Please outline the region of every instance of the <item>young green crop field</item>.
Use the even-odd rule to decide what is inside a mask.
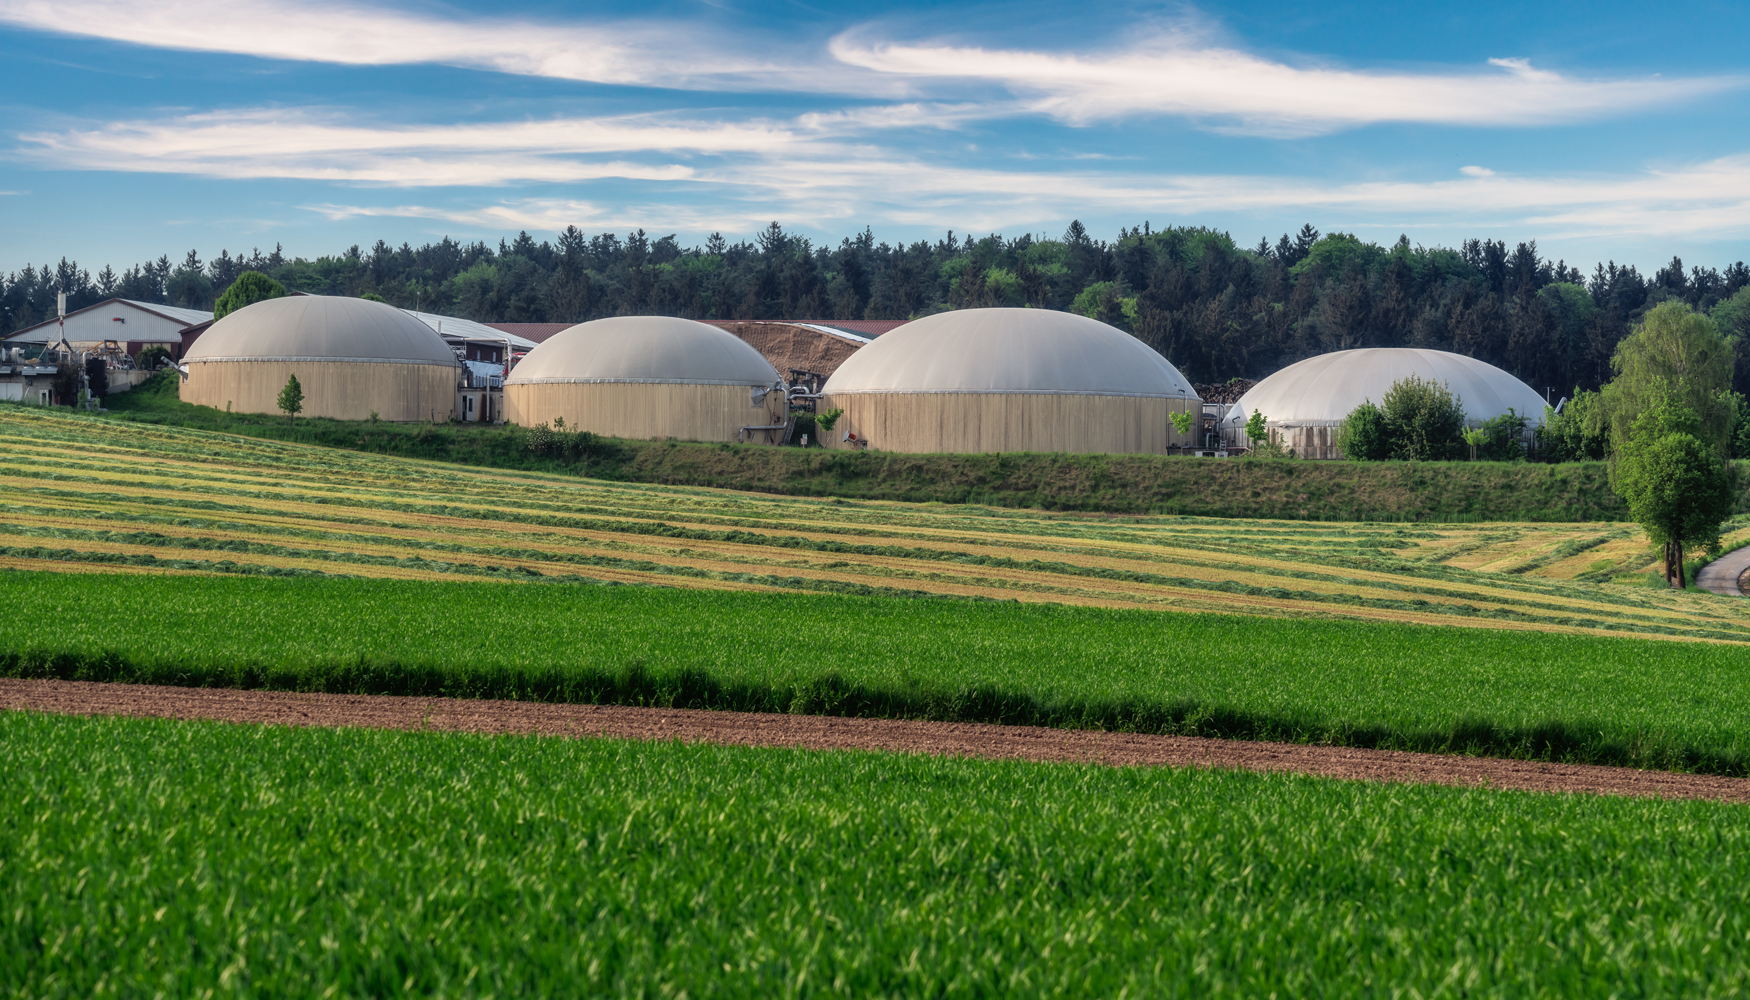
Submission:
[[[976,506],[776,497],[698,488],[600,482],[573,476],[472,468],[9,406],[0,408],[0,567],[219,574],[324,575],[512,581],[588,580],[695,588],[989,598],[1095,606],[1419,623],[1750,642],[1750,601],[1611,583],[1622,578],[1642,583],[1652,555],[1637,527],[1621,524],[1397,525],[1051,513]]]
[[[656,743],[72,718],[5,712],[0,725],[0,993],[21,996],[898,996],[1741,996],[1750,985],[1750,829],[1744,806],[1379,784],[1196,769],[1134,769]]]
[[[453,582],[0,572],[0,675],[98,681],[573,702],[1009,723],[1364,746],[1741,774],[1750,773],[1750,656],[1738,645],[1312,619],[1282,619],[1031,604],[586,585],[498,586]]]

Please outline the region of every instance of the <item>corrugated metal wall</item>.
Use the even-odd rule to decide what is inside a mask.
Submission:
[[[245,413],[279,413],[278,398],[290,375],[296,374],[305,396],[301,416],[356,420],[367,419],[374,410],[385,421],[449,420],[456,406],[458,369],[443,366],[337,361],[196,361],[189,363],[190,375],[179,391],[182,401]]]
[[[752,403],[751,387],[665,383],[544,383],[507,385],[504,394],[505,417],[509,422],[527,427],[564,417],[566,429],[585,430],[608,436],[642,440],[668,439],[711,442],[734,442],[743,426],[781,424],[788,420],[788,406],[783,391],[769,392],[758,406]],[[782,441],[782,433],[749,435],[753,440],[764,443],[774,436]]]
[[[1200,412],[1197,400],[1152,397],[1001,393],[855,393],[824,396],[818,409],[844,409],[831,434],[822,434],[822,445],[833,448],[849,447],[843,436],[851,431],[876,450],[913,453],[1063,452],[1084,453],[1164,453],[1169,447],[1194,445],[1198,431],[1182,436],[1170,425],[1170,412]]]

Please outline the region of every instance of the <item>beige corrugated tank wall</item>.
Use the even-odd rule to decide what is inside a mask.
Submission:
[[[845,411],[821,443],[830,448],[845,448],[844,435],[852,431],[876,450],[913,453],[1062,452],[1087,453],[1164,453],[1169,447],[1193,445],[1191,436],[1178,434],[1169,421],[1170,412],[1201,412],[1197,400],[1151,397],[967,392],[963,393],[855,393],[828,395],[820,400],[818,411],[840,408]]]
[[[368,419],[374,410],[383,421],[448,421],[456,405],[458,369],[444,366],[342,361],[194,361],[189,362],[189,380],[179,388],[182,401],[245,413],[279,413],[278,398],[290,375],[296,374],[305,398],[300,416],[355,420]]]
[[[1273,439],[1292,451],[1296,457],[1310,459],[1340,459],[1344,457],[1336,445],[1339,427],[1327,425],[1307,426],[1269,427]]]
[[[567,428],[580,429],[607,436],[641,440],[669,439],[711,442],[734,442],[743,426],[782,424],[788,420],[788,407],[784,392],[769,392],[759,406],[751,404],[751,387],[674,383],[600,382],[508,384],[504,391],[505,418],[511,423],[527,428],[563,417]],[[782,443],[784,431],[749,432],[746,439],[758,443]]]

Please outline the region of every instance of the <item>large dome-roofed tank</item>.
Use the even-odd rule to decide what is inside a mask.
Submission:
[[[578,324],[545,340],[518,363],[505,383],[505,414],[507,421],[524,426],[552,424],[563,417],[565,427],[616,437],[647,440],[670,439],[715,442],[783,443],[791,429],[786,387],[777,371],[757,350],[720,328],[690,320],[667,317],[617,317]]]
[[[1196,445],[1200,432],[1180,436],[1171,424],[1171,412],[1201,413],[1200,401],[1176,367],[1136,338],[1109,325],[1076,314],[1040,309],[988,308],[946,312],[916,320],[883,335],[848,358],[823,386],[819,409],[844,411],[822,442],[830,447],[856,446],[911,453],[1069,452],[1078,453],[1165,453],[1170,447]]]
[[[183,401],[246,413],[278,413],[280,392],[295,374],[304,396],[301,416],[359,420],[375,415],[389,421],[448,420],[454,411],[459,368],[452,350],[427,326],[393,306],[364,299],[326,296],[289,296],[256,302],[221,318],[199,336],[184,359],[190,372],[180,394]]]
[[[1299,457],[1326,459],[1344,458],[1337,446],[1338,431],[1344,419],[1365,402],[1380,403],[1393,384],[1411,376],[1447,386],[1459,400],[1471,428],[1511,410],[1528,419],[1530,427],[1541,425],[1546,401],[1540,394],[1510,374],[1485,362],[1450,352],[1409,348],[1365,348],[1328,353],[1297,362],[1264,379],[1243,395],[1225,420],[1224,433],[1235,433],[1255,411],[1263,414],[1272,437]]]

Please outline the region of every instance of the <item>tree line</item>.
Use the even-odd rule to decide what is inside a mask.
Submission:
[[[255,251],[203,261],[193,249],[177,264],[167,254],[117,273],[107,265],[95,275],[69,260],[0,276],[0,329],[9,332],[53,316],[56,292],[65,291],[72,309],[113,296],[207,310],[244,272],[261,272],[297,292],[379,296],[392,304],[489,322],[577,322],[614,315],[657,314],[706,319],[908,319],[948,309],[1005,305],[1070,310],[1121,327],[1157,349],[1197,383],[1261,377],[1299,359],[1334,350],[1372,346],[1412,346],[1454,351],[1498,365],[1541,391],[1564,396],[1608,382],[1614,349],[1650,309],[1673,300],[1713,317],[1741,354],[1750,347],[1750,269],[1741,261],[1720,270],[1672,261],[1648,278],[1633,267],[1601,262],[1589,272],[1541,257],[1535,242],[1468,240],[1456,248],[1373,244],[1346,233],[1321,234],[1311,226],[1249,248],[1208,227],[1123,227],[1114,241],[1098,240],[1076,221],[1059,238],[962,235],[903,244],[878,243],[870,229],[830,247],[786,231],[775,221],[749,243],[713,234],[700,246],[685,247],[673,236],[586,234],[574,227],[539,243],[526,232],[495,247],[445,238],[422,246],[377,244],[311,260]],[[1750,364],[1738,364],[1734,389],[1750,394]]]

